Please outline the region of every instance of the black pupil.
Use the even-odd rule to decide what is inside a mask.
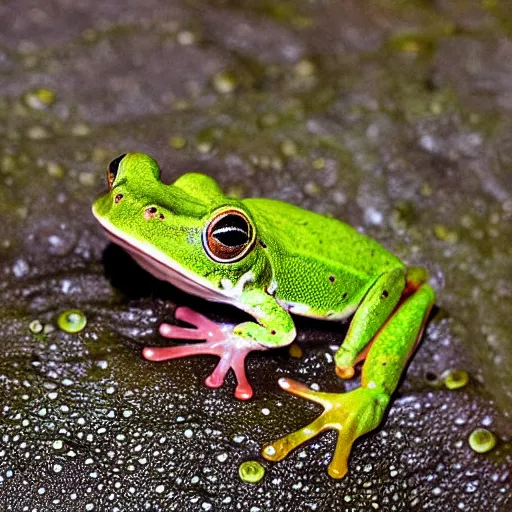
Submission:
[[[245,219],[239,215],[229,214],[220,219],[216,224],[212,231],[212,236],[220,243],[228,247],[238,247],[247,244],[250,238],[249,227]]]
[[[121,161],[126,155],[127,154],[122,154],[111,161],[108,168],[109,172],[112,176],[114,179],[117,175],[119,165]]]

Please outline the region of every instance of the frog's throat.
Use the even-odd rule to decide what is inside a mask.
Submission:
[[[187,293],[198,296],[206,300],[236,305],[237,299],[227,290],[216,288],[214,284],[206,279],[191,272],[184,268],[175,261],[163,254],[150,244],[138,240],[119,230],[102,219],[98,218],[110,241],[118,245],[128,252],[135,261],[144,269],[160,280],[166,281]]]

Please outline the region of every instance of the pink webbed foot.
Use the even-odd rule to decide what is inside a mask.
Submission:
[[[245,359],[248,353],[255,350],[265,350],[265,347],[251,340],[245,339],[233,334],[233,327],[229,324],[217,324],[204,316],[186,307],[181,307],[176,310],[175,318],[195,326],[195,328],[185,328],[164,323],[160,325],[159,331],[162,336],[172,339],[208,340],[203,343],[197,343],[171,347],[147,347],[142,350],[143,357],[151,361],[162,361],[196,355],[206,354],[219,356],[220,360],[212,374],[204,381],[209,388],[219,388],[223,383],[226,375],[231,367],[234,371],[237,382],[235,397],[239,399],[246,400],[252,397],[253,391],[247,379],[245,371]]]

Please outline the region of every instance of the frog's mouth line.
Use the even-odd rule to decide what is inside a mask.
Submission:
[[[221,289],[215,288],[214,285],[207,280],[188,271],[173,260],[167,257],[161,253],[150,244],[137,240],[124,233],[121,234],[114,226],[106,223],[102,219],[97,218],[104,229],[108,237],[112,242],[126,250],[141,267],[159,279],[168,282],[187,293],[198,296],[210,301],[233,304],[233,297],[223,294]]]

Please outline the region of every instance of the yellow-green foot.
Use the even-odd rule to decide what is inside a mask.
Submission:
[[[367,388],[359,388],[347,393],[330,393],[314,391],[302,384],[287,378],[279,379],[279,384],[284,390],[324,406],[324,412],[314,421],[301,429],[267,445],[263,449],[263,456],[269,461],[279,461],[286,457],[288,453],[325,430],[334,429],[339,432],[337,443],[328,471],[330,476],[334,478],[343,478],[348,470],[348,460],[352,445],[357,438],[375,428],[379,425],[390,398],[379,390]]]

